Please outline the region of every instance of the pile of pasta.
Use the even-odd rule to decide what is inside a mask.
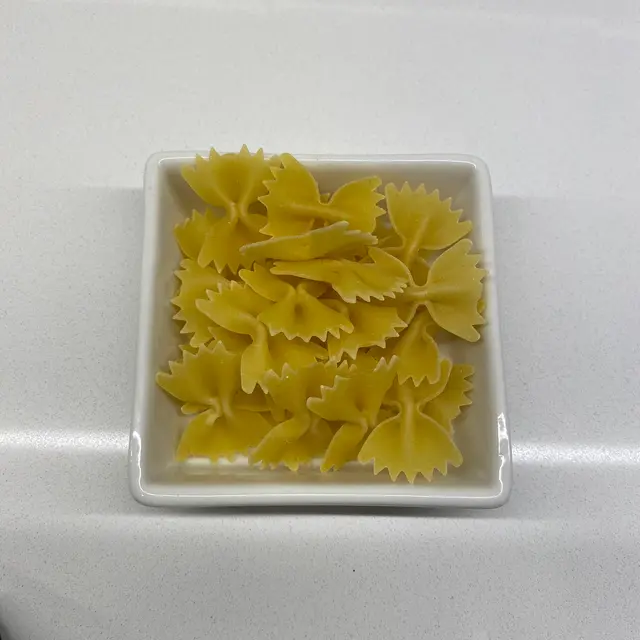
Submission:
[[[479,340],[483,271],[467,237],[473,225],[437,193],[388,183],[380,193],[381,180],[374,176],[347,183],[331,194],[321,193],[313,175],[289,153],[266,159],[261,149],[252,155],[245,146],[238,154],[211,154],[182,168],[185,181],[210,209],[195,212],[175,229],[175,237],[184,257],[176,274],[180,284],[173,302],[188,343],[181,346],[182,358],[157,375],[157,383],[181,403],[182,413],[192,416],[178,442],[176,460],[205,457],[213,461],[247,455],[249,463],[272,468],[282,464],[292,470],[319,460],[322,472],[334,471],[353,461],[371,466],[376,474],[385,469],[394,481],[401,473],[412,483],[419,474],[430,480],[436,470],[443,474],[462,463],[462,455],[454,440],[453,421],[469,403],[473,366],[454,363],[442,354],[437,339],[442,334],[473,342]]]

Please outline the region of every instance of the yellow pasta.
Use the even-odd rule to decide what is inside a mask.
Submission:
[[[167,392],[185,404],[186,413],[197,413],[196,417],[191,420],[181,438],[176,454],[177,460],[184,460],[190,457],[207,457],[213,460],[225,457],[232,458],[238,454],[246,454],[250,448],[256,445],[272,426],[259,412],[238,408],[234,402],[239,390],[239,356],[226,351],[220,342],[213,347],[201,346],[196,353],[184,352],[182,362],[169,363],[170,373],[158,373],[157,382]]]
[[[385,395],[393,383],[395,375],[396,357],[389,364],[383,359],[378,362],[373,361],[373,367],[357,361],[345,375],[337,375],[332,386],[321,388],[321,398],[310,398],[307,402],[308,410],[328,421],[335,421],[341,423],[327,448],[321,467],[322,472],[334,468],[338,469],[351,460],[355,460],[366,433],[377,425],[381,406]]]
[[[330,335],[327,340],[327,344],[329,355],[332,360],[340,360],[345,353],[354,359],[359,349],[372,346],[385,347],[387,339],[398,337],[398,331],[406,326],[405,322],[401,320],[395,308],[361,302],[357,302],[349,305],[339,301],[327,300],[327,304],[331,304],[340,309],[347,315],[354,329],[348,333],[343,333],[338,336]]]
[[[471,342],[477,341],[481,336],[474,326],[484,324],[484,319],[478,311],[483,288],[482,281],[487,272],[477,267],[480,257],[469,253],[473,244],[468,240],[461,240],[438,257],[429,268],[427,280],[423,286],[409,286],[404,294],[403,300],[412,302],[415,306],[425,305],[434,321],[442,328],[459,337]]]
[[[182,174],[185,180],[193,190],[202,200],[210,205],[223,208],[229,213],[239,209],[245,214],[249,212],[249,206],[267,192],[264,182],[272,178],[271,167],[278,163],[277,157],[267,161],[261,148],[254,155],[249,152],[247,147],[243,146],[240,152],[221,155],[211,148],[208,160],[197,155],[194,165],[183,166]]]
[[[252,343],[250,336],[247,334],[242,334],[230,331],[210,320],[209,331],[214,340],[222,343],[228,351],[242,354],[241,353]]]
[[[274,237],[242,247],[241,252],[244,256],[254,260],[274,259],[296,261],[309,260],[330,255],[340,255],[368,245],[376,244],[377,240],[374,235],[350,228],[347,221],[339,221],[324,227],[313,229],[299,235]]]
[[[260,313],[270,306],[270,302],[253,291],[249,286],[232,281],[219,287],[217,291],[207,291],[207,300],[197,300],[196,305],[199,310],[218,325],[229,331],[252,336],[256,332],[257,318]]]
[[[410,378],[414,385],[420,385],[425,378],[430,382],[436,382],[440,374],[438,345],[433,335],[437,327],[425,309],[414,316],[407,328],[401,334],[398,340],[386,345],[380,354],[390,358],[395,355],[398,360],[397,374],[399,380],[402,384]]]
[[[396,294],[403,291],[410,279],[410,272],[402,262],[382,249],[371,247],[368,251],[369,262],[357,262],[346,259],[320,259],[301,262],[277,262],[271,270],[273,274],[294,276],[311,280],[329,283],[345,302],[355,302],[358,298],[368,302],[373,298],[381,301],[386,297],[394,298]]]
[[[314,337],[326,341],[328,333],[338,338],[341,331],[353,332],[353,326],[348,317],[326,305],[308,292],[304,282],[295,287],[281,280],[264,268],[256,265],[253,270],[242,270],[239,275],[253,290],[274,303],[257,316],[258,320],[266,325],[271,335],[282,334],[290,340],[299,338],[307,342]]]
[[[398,413],[376,426],[360,449],[358,460],[363,463],[373,461],[375,475],[386,468],[393,481],[403,472],[409,482],[413,482],[418,474],[431,481],[435,469],[443,475],[447,474],[449,465],[456,467],[462,463],[462,456],[450,433],[424,411],[424,406],[440,394],[444,389],[451,370],[451,364],[447,359],[441,362],[442,371],[439,382],[434,385],[424,383],[416,387],[410,382],[394,386],[393,401]]]
[[[190,340],[190,344],[195,347],[210,341],[212,337],[210,331],[211,322],[209,318],[197,309],[196,302],[200,299],[207,299],[207,290],[217,290],[218,286],[226,284],[227,280],[216,271],[208,267],[200,267],[192,258],[181,261],[181,269],[175,272],[176,277],[182,282],[177,296],[173,298],[172,302],[179,310],[174,319],[185,323],[180,333],[187,334],[193,334]]]
[[[462,407],[470,405],[471,401],[467,394],[473,387],[472,383],[467,379],[474,374],[474,368],[470,365],[453,365],[445,386],[442,392],[425,404],[423,410],[425,414],[433,419],[452,435],[453,431],[452,421],[461,413]]]
[[[306,344],[300,341],[270,339],[267,328],[259,319],[262,312],[269,308],[271,302],[258,294],[245,284],[231,282],[225,286],[221,286],[217,292],[207,291],[208,300],[197,300],[196,307],[223,330],[213,328],[212,333],[218,333],[222,341],[232,342],[227,332],[248,336],[251,342],[242,348],[239,340],[235,339],[236,350],[242,349],[240,362],[241,382],[242,389],[247,393],[252,393],[257,385],[263,386],[263,377],[269,370],[279,372],[283,364],[288,361],[299,365],[312,363],[321,358],[326,358],[326,351],[318,344]]]
[[[470,232],[473,224],[469,221],[459,222],[461,210],[451,211],[451,199],[441,201],[437,190],[428,194],[422,184],[414,192],[406,182],[399,191],[393,184],[386,185],[385,192],[389,216],[394,229],[402,241],[401,257],[404,262],[409,266],[421,250],[441,250],[453,244]]]
[[[188,218],[182,223],[175,226],[174,231],[174,235],[179,246],[184,255],[192,260],[197,261],[205,239],[210,230],[215,224],[217,220],[217,216],[208,210],[203,213],[194,210],[190,218]]]
[[[287,418],[269,431],[250,455],[251,462],[273,467],[282,464],[295,471],[299,465],[323,454],[334,434],[325,420],[309,411],[307,407],[307,398],[319,395],[322,386],[332,384],[339,370],[335,365],[317,363],[310,366],[294,369],[289,365],[285,365],[281,377],[270,371],[264,378],[267,390],[277,404],[285,410]]]
[[[337,190],[326,203],[322,201],[317,183],[309,171],[292,156],[284,153],[281,157],[283,168],[273,168],[274,179],[265,183],[269,193],[259,199],[267,209],[268,223],[261,231],[269,236],[288,236],[304,234],[312,229],[316,220],[328,223],[347,221],[352,229],[370,233],[375,229],[376,221],[384,212],[377,204],[384,197],[376,190],[381,184],[379,177],[367,178],[346,184]]]
[[[212,148],[208,161],[198,155],[194,165],[184,167],[182,173],[185,180],[203,201],[224,210],[224,216],[216,217],[209,214],[203,220],[197,220],[199,230],[207,225],[197,257],[200,266],[206,266],[213,261],[218,271],[228,267],[234,274],[240,266],[250,266],[252,261],[240,253],[240,248],[245,245],[262,239],[259,229],[265,224],[266,218],[259,214],[252,213],[250,208],[266,191],[264,181],[271,177],[271,167],[277,163],[277,159],[266,160],[261,149],[253,156],[244,145],[239,153],[220,155]],[[193,232],[197,228],[194,221]]]
[[[283,334],[273,336],[269,336],[267,340],[270,357],[270,370],[280,375],[285,364],[287,363],[296,368],[310,365],[319,360],[328,360],[328,354],[325,348],[318,344],[312,342],[306,343],[299,339],[287,339]]]
[[[269,302],[254,292],[248,287],[232,281],[227,288],[220,288],[218,292],[208,292],[208,300],[198,300],[197,308],[225,330],[236,333],[249,336],[252,343],[243,350],[240,359],[241,387],[247,393],[252,393],[261,380],[264,373],[270,369],[271,363],[267,340],[267,329],[257,319],[258,314],[269,306]]]
[[[232,273],[236,273],[240,266],[246,267],[251,266],[252,260],[240,252],[241,248],[249,243],[259,241],[263,236],[257,231],[238,218],[221,217],[212,224],[204,240],[203,245],[198,256],[198,262],[202,267],[214,263],[216,269],[221,272],[227,266]]]
[[[297,471],[301,464],[307,463],[323,454],[333,437],[333,433],[329,425],[321,419],[305,420],[294,416],[280,423],[270,431],[258,445],[250,457],[250,462],[254,464],[258,463],[263,467],[269,467],[274,468],[281,464],[293,471]]]
[[[177,461],[203,456],[213,461],[247,455],[250,464],[272,468],[282,465],[294,471],[318,459],[322,473],[339,470],[347,463],[372,464],[376,475],[386,468],[393,482],[403,475],[412,483],[419,475],[431,481],[435,470],[444,475],[463,461],[455,441],[454,422],[470,401],[472,366],[444,359],[437,343],[442,331],[471,342],[481,338],[477,328],[484,323],[483,270],[467,236],[473,225],[436,192],[386,185],[387,216],[381,206],[380,178],[371,177],[345,184],[332,193],[321,192],[312,174],[289,154],[267,160],[261,150],[252,155],[244,146],[239,153],[220,155],[214,151],[182,169],[185,181],[210,209],[195,211],[173,230],[184,258],[175,274],[180,284],[172,302],[189,344],[180,344],[181,361],[169,363],[169,372],[158,372],[157,383],[180,403],[180,410],[189,420],[176,449]]]

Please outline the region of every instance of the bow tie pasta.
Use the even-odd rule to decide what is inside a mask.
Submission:
[[[253,154],[244,146],[239,153],[219,154],[215,151],[184,166],[182,176],[204,205],[175,227],[175,239],[184,257],[176,273],[178,288],[172,300],[184,339],[179,360],[157,375],[157,384],[180,403],[182,413],[190,417],[177,445],[176,461],[197,457],[215,461],[243,456],[261,468],[285,467],[296,472],[301,465],[318,465],[324,474],[349,465],[364,465],[376,474],[386,469],[394,482],[403,476],[412,483],[418,476],[430,481],[436,471],[444,475],[464,462],[455,438],[455,421],[471,400],[473,366],[451,362],[446,346],[453,340],[478,341],[484,320],[482,295],[485,270],[478,266],[482,256],[472,253],[471,222],[436,191],[429,192],[422,186],[384,184],[376,175],[350,182],[331,192],[321,191],[312,173],[289,153],[267,159],[261,149]]]

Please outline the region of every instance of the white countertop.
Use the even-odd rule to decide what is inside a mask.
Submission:
[[[640,625],[640,93],[640,6],[635,0],[535,2],[527,9],[506,0],[417,2],[285,0],[158,2],[10,1],[0,4],[0,624],[3,640],[56,640],[202,638],[440,638],[456,640],[502,640],[551,638],[636,639]],[[276,151],[323,153],[463,152],[482,156],[492,171],[504,350],[514,452],[515,490],[505,509],[481,513],[279,511],[174,513],[140,507],[128,495],[126,453],[132,403],[142,225],[141,173],[147,156],[160,149],[204,148],[236,149],[243,143]]]

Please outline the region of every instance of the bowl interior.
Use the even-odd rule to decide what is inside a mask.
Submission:
[[[495,314],[492,237],[490,199],[486,193],[488,179],[471,160],[372,158],[365,159],[300,157],[316,177],[322,192],[331,191],[348,181],[372,175],[379,175],[384,183],[393,182],[398,186],[407,180],[414,188],[423,182],[428,190],[439,189],[442,197],[452,197],[454,207],[464,209],[463,218],[474,221],[473,239],[476,249],[483,254],[483,265],[489,270],[485,290],[487,325],[479,342],[472,344],[457,339],[443,342],[443,349],[457,362],[469,363],[475,366],[473,404],[455,421],[455,437],[465,461],[458,469],[451,469],[445,478],[437,474],[431,483],[418,478],[413,486],[401,479],[393,484],[385,471],[375,477],[370,469],[354,463],[339,471],[325,474],[313,467],[294,473],[284,470],[263,470],[249,466],[244,459],[216,464],[205,464],[198,461],[180,464],[174,462],[174,451],[187,419],[180,414],[179,407],[154,382],[155,373],[180,356],[178,345],[187,341],[179,333],[179,325],[171,318],[176,312],[170,301],[175,294],[177,282],[174,273],[182,258],[171,231],[195,209],[207,208],[184,182],[180,174],[181,165],[193,159],[181,157],[163,157],[156,162],[154,188],[147,192],[147,224],[155,224],[153,278],[142,285],[151,288],[149,325],[142,328],[141,340],[148,340],[146,361],[140,362],[138,403],[141,481],[159,486],[179,484],[181,492],[202,493],[204,487],[229,487],[237,483],[262,486],[275,483],[284,491],[330,490],[332,486],[358,485],[359,490],[443,495],[447,494],[490,495],[499,490],[500,468],[504,461],[499,454],[499,417],[504,414],[499,340]]]

